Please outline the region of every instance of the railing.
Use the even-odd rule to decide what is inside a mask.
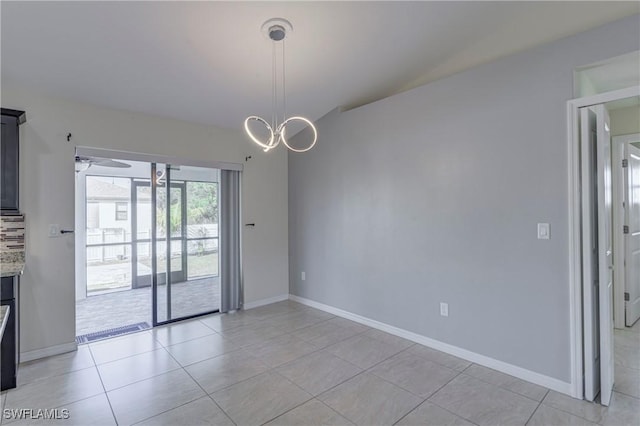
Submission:
[[[150,237],[150,231],[139,232],[135,241],[131,241],[131,233],[123,228],[109,228],[105,229],[87,230],[87,263],[91,264],[128,259],[131,255],[131,244],[137,243],[138,259],[150,258],[151,254]],[[218,252],[218,246],[217,223],[208,225],[187,225],[186,239],[187,243],[187,254],[192,255],[201,255]],[[183,247],[179,244],[172,244],[172,255],[180,255]],[[182,236],[172,236],[171,241],[182,241]],[[157,241],[161,242],[165,239],[165,235],[159,235]]]

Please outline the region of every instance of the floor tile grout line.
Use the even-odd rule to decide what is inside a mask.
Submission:
[[[209,398],[229,419],[235,426],[235,422],[227,412],[221,407],[219,405],[215,400],[203,387],[189,372],[186,368],[185,366],[181,366],[183,370],[198,386],[204,392],[205,396]],[[169,352],[170,356],[180,365],[181,365],[177,359]]]
[[[137,353],[130,354],[121,358],[118,358],[104,362],[99,363],[95,361],[95,357],[94,355],[91,347],[89,347],[91,353],[94,360],[95,366],[104,365],[113,362],[118,361],[135,356],[140,355],[147,353],[152,352],[161,348],[166,349],[161,343],[154,338],[153,339],[154,341],[160,345],[160,347],[155,347],[151,349],[142,351]],[[116,342],[115,340],[111,342]]]
[[[89,366],[73,370],[66,371],[58,373],[48,376],[32,380],[32,381],[18,383],[18,386],[22,386],[29,385],[45,380],[63,376],[69,374],[86,370],[98,366],[94,364]]]
[[[542,405],[542,401],[543,400],[539,401],[537,405],[528,418],[524,425],[527,426],[535,414]]]
[[[429,400],[431,402],[439,406],[439,405],[429,399],[445,387],[462,374],[464,373],[462,372],[458,372],[458,374],[457,374],[436,390],[430,394],[426,399],[425,397],[425,401]],[[440,408],[447,409],[443,407],[442,407]]]
[[[145,378],[128,383],[125,385],[119,386],[115,388],[108,390],[107,391],[105,387],[105,392],[107,393],[116,391],[122,389],[131,385],[137,384],[145,381],[151,379],[182,369],[183,367],[179,365],[178,367],[155,374],[157,373],[155,373],[150,376],[146,377]]]
[[[478,424],[474,422],[467,418],[455,413],[451,411],[447,408],[442,406],[435,401],[431,400],[431,398],[450,383],[465,372],[463,371],[467,369],[466,368],[464,370],[460,371],[458,371],[458,374],[437,390],[430,395],[425,401],[427,401],[450,413],[455,415],[473,424],[477,425]]]
[[[541,405],[555,409],[587,421],[591,423],[595,423],[600,424],[601,420],[597,422],[589,419],[581,415],[571,412],[566,409],[546,403],[544,401],[541,401]],[[591,402],[586,400],[582,400],[576,399],[577,402],[591,403],[595,405],[597,405],[601,407],[605,407],[595,402]],[[570,397],[566,395],[562,394],[564,396]]]
[[[398,351],[376,363],[368,367],[364,368],[360,366],[356,365],[359,368],[363,369],[363,371],[367,371],[371,369],[390,358],[408,350],[417,344],[413,343],[405,348]],[[354,365],[353,363],[343,358],[336,354],[328,352],[344,361],[348,362]],[[328,349],[329,347],[343,342],[357,336],[351,336],[353,337],[343,340],[345,341],[338,342],[323,349]],[[379,342],[381,342],[390,346],[392,345],[380,340],[367,336],[368,337]]]
[[[354,379],[359,376],[367,372],[366,370],[361,370],[361,371],[352,376],[349,377],[343,380],[331,387],[325,390],[314,396],[316,398],[324,402],[320,397],[328,393],[336,388],[341,385],[349,381]]]
[[[360,376],[366,373],[366,370],[363,370],[355,375],[350,377],[326,390],[320,393],[314,397],[345,418],[349,421],[357,425],[357,422],[349,417],[345,414],[335,409],[328,404],[323,400],[322,401],[321,396],[327,394],[339,386]]]
[[[182,341],[177,342],[170,344],[165,344],[158,339],[154,338],[163,348],[165,348],[179,344],[190,342],[195,340],[209,336],[216,334],[220,335],[219,334],[212,330],[212,332],[213,333],[204,335],[186,339]],[[225,336],[220,336],[223,337]]]
[[[241,383],[256,377],[267,372],[271,370],[271,369],[268,365],[263,362],[259,360],[257,361],[261,362],[267,369],[259,373],[253,375],[249,377],[232,384],[226,385],[225,386],[210,392],[204,391],[208,395],[212,395],[212,394],[226,389],[237,384]],[[194,380],[200,385],[200,384],[195,378]],[[208,360],[200,361],[202,362],[210,360],[209,358]],[[185,369],[186,371],[186,367],[182,367]],[[228,353],[226,354],[222,354],[225,355],[229,354]],[[190,365],[194,365],[196,364],[192,364]],[[189,375],[188,371],[187,372]]]
[[[528,382],[513,376],[508,375],[504,373],[500,373],[514,378],[515,379],[520,380],[528,384],[533,384],[531,385],[539,386],[544,389],[545,389],[545,393],[541,400],[537,400],[533,398],[523,394],[514,391],[502,385],[498,385],[487,380],[482,379],[475,376],[465,371],[472,365],[478,365],[484,367],[478,364],[473,363],[459,373],[464,374],[467,376],[483,382],[516,395],[526,398],[537,403],[541,403],[544,398],[548,394],[549,389],[534,383]]]
[[[437,403],[437,402],[430,399],[428,399],[424,402],[428,402],[440,408],[445,410],[450,413],[464,420],[477,426],[478,426],[478,423],[471,421],[470,419],[459,414],[457,414]]]
[[[462,419],[474,425],[478,426],[477,423],[473,422],[468,419],[461,416],[453,412],[446,408],[441,406],[427,398],[423,401],[416,407],[407,413],[395,422],[394,425],[396,425],[403,419],[419,408],[421,406],[426,403],[432,404],[433,405],[453,415],[458,418]],[[435,392],[430,395],[431,396],[437,392],[445,386],[446,384],[441,387]]]
[[[369,373],[382,380],[401,389],[422,400],[418,406],[420,405],[437,392],[463,372],[447,368],[456,374],[444,384],[431,393],[426,397],[417,394],[410,390],[405,388],[399,384],[392,382],[392,381],[380,376],[373,371],[379,365],[404,352],[410,348],[406,348],[406,349],[391,357],[375,365],[364,371],[365,372]],[[437,363],[436,366],[443,367],[438,364]],[[414,409],[418,407],[416,406]]]
[[[372,371],[368,370],[365,371],[365,372],[373,375],[377,378],[394,386],[420,399],[421,401],[419,405],[421,404],[429,398],[434,392],[438,392],[436,391],[442,388],[440,387],[435,391],[429,394],[429,396],[425,397],[421,395],[419,395],[408,389],[407,389],[399,384],[393,382],[385,378],[380,376]]]
[[[310,397],[299,404],[272,418],[260,424],[264,425],[278,418],[299,407],[316,398],[315,396],[284,376],[278,373],[274,368],[266,372],[271,372],[277,375],[302,391],[310,396]]]
[[[112,343],[129,339],[135,337],[145,335],[151,335],[151,329],[146,329],[144,330],[138,330],[124,335],[112,336],[107,338],[92,342],[88,342],[79,344],[76,345],[79,347],[86,347],[91,348],[95,346],[100,346],[105,344]]]
[[[212,396],[213,394],[227,389],[238,384],[243,383],[256,377],[266,373],[270,371],[269,367],[268,369],[241,380],[232,384],[226,385],[223,387],[214,390],[214,391],[210,392],[204,391],[208,394],[206,395]]]
[[[106,398],[110,408],[113,419],[116,425],[120,424],[119,423],[114,410],[102,378],[102,376],[99,369],[92,351],[91,352],[91,347],[89,347],[89,352],[91,356],[94,363],[95,368],[101,383],[105,397]]]
[[[339,356],[325,350],[329,347],[321,348],[303,355],[299,357],[274,367],[272,369],[277,369],[285,367],[288,365],[293,364],[299,361],[303,358],[316,354],[320,352],[324,352],[339,359],[340,360],[362,371],[367,370],[356,365],[349,361],[339,357]]]
[[[543,400],[537,400],[533,398],[519,393],[504,387],[501,385],[497,385],[488,381],[476,377],[464,371],[460,373],[466,376],[490,385],[497,388],[510,393],[527,399],[536,403],[541,403]],[[546,390],[545,397],[549,390],[550,389],[542,387]],[[526,382],[526,383],[534,384],[530,382]],[[544,399],[544,395],[543,397],[542,399]]]
[[[276,366],[272,366],[265,363],[270,369],[274,369],[279,368],[285,365],[296,361],[303,357],[308,356],[313,354],[324,350],[333,345],[340,343],[345,340],[355,337],[355,335],[350,337],[322,348],[317,347],[310,342],[304,340],[293,335],[293,332],[298,331],[296,330],[292,332],[286,332],[281,335],[275,336],[266,340],[266,341],[261,344],[261,347],[270,344],[272,340],[279,338],[286,335],[291,336],[315,347],[315,350],[307,353],[299,357]],[[355,366],[355,365],[347,360],[345,360],[334,354],[331,354],[350,364]],[[247,345],[241,349],[245,349],[253,345]],[[370,330],[366,330],[364,331],[358,334],[358,335],[363,333]],[[362,367],[356,366],[357,367],[362,369]]]
[[[164,374],[182,369],[197,386],[202,390],[204,394],[198,398],[183,403],[177,406],[167,410],[157,413],[153,415],[140,420],[134,423],[134,425],[143,422],[152,418],[166,413],[203,398],[207,398],[211,399],[214,404],[220,408],[225,415],[235,424],[235,422],[229,416],[213,399],[199,383],[189,373],[184,366],[182,366],[174,356],[168,351],[167,351],[171,357],[180,367],[176,369],[151,377],[149,378],[157,377]]]
[[[95,364],[96,367],[101,366],[105,366],[109,364],[112,364],[116,362],[120,362],[126,359],[132,358],[133,357],[145,355],[154,352],[161,350],[166,350],[164,351],[169,352],[166,347],[160,346],[162,347],[155,348],[148,351],[137,353],[121,358],[110,361],[104,362],[99,364]]]
[[[250,309],[241,311],[244,315],[249,317],[250,319],[254,319],[258,322],[267,321],[267,322],[272,320],[275,318],[286,315],[293,314],[304,313],[304,310],[301,310],[295,309],[292,311],[274,314],[267,315],[263,317],[257,316],[252,316],[249,312],[249,314],[246,313],[252,310]],[[256,308],[251,308],[254,309],[258,309]]]
[[[415,353],[415,355],[421,358],[429,361],[439,366],[445,367],[458,373],[463,373],[467,369],[474,363],[438,350],[418,343],[414,343],[413,348],[418,347],[424,347],[433,351],[439,352],[450,357],[471,363],[465,367],[461,370],[452,367],[444,364],[426,356]]]
[[[332,407],[327,404],[323,401],[316,397],[313,398],[326,407],[333,411],[335,413],[342,417],[348,421],[356,425],[356,423],[349,419],[344,415],[336,410]]]
[[[48,377],[44,379],[28,383],[24,386],[44,381],[44,380],[56,378],[81,371],[89,370],[91,368],[95,368],[99,378],[102,388],[101,392],[89,395],[76,399],[69,400],[58,406],[52,408],[63,408],[64,406],[74,404],[88,399],[93,398],[102,394],[106,394],[99,372],[96,365],[79,370],[73,371],[58,375]],[[17,388],[14,388],[7,391],[3,405],[3,411],[8,399],[8,395],[10,391],[17,390]],[[18,419],[14,419],[10,421],[3,424],[10,424],[20,420]],[[112,413],[113,416],[113,410]]]
[[[205,390],[206,397],[205,395],[205,397],[211,400],[231,422],[232,423],[237,426],[239,426],[231,417],[215,400],[211,394],[207,394]]]
[[[193,400],[185,402],[175,407],[159,412],[130,424],[131,426],[139,424],[153,418],[169,412],[194,402],[208,397],[208,396],[205,392],[205,395],[203,395]]]
[[[166,348],[161,345],[162,346],[158,347],[149,350],[145,350],[140,352],[131,354],[123,357],[95,364],[96,367],[101,366],[115,362],[121,361],[132,357],[147,354],[156,351],[160,349],[165,349],[166,351]]]
[[[360,369],[360,372],[352,376],[329,388],[315,396],[318,399],[323,402],[319,397],[329,392],[339,386],[365,373],[374,374],[369,372],[373,368],[383,362],[407,350],[414,345],[410,345],[410,346],[390,356],[368,368],[363,369],[363,368],[354,364],[342,358],[335,354],[328,352],[330,354]],[[388,382],[408,392],[407,390],[400,387],[392,383],[387,381]],[[340,413],[339,414],[346,418],[347,417]],[[386,381],[385,379],[379,378],[382,380]],[[416,394],[410,393],[414,396]],[[373,374],[377,377],[379,376]],[[351,419],[348,420],[352,421]]]
[[[144,381],[156,378],[161,376],[167,374],[183,369],[188,376],[203,390],[204,394],[201,398],[205,397],[209,395],[201,386],[186,370],[184,366],[183,366],[173,357],[169,351],[167,351],[171,357],[178,365],[178,367],[173,369],[154,374],[143,379],[138,380],[116,388],[111,389],[107,392],[105,387],[105,391],[108,399],[108,393],[119,390],[132,385],[140,383]],[[135,423],[136,424],[149,419],[150,418],[167,412],[192,402],[200,398],[196,398],[195,400],[189,401],[179,405],[171,409],[155,414],[152,416],[143,419]],[[165,348],[157,348],[160,349],[167,349]]]
[[[638,400],[640,400],[640,397],[638,396],[631,395],[621,391],[614,388],[613,391],[613,392],[618,393],[627,397],[632,398]]]
[[[350,377],[331,387],[323,391],[317,395],[315,396],[319,399],[320,396],[325,394],[331,391],[337,387],[363,374],[368,372],[368,369],[364,369],[361,367],[357,366],[355,366],[361,370],[361,371]],[[334,356],[335,356],[343,361],[350,363],[347,361],[334,354],[330,354]]]
[[[308,340],[296,336],[293,334],[300,331],[320,324],[321,323],[317,323],[312,325],[291,331],[289,334],[294,335],[294,337],[298,338],[310,344],[319,348],[320,351],[334,345],[363,334],[371,330],[371,328],[354,334],[345,338],[332,343],[321,348],[311,342],[316,339]],[[335,326],[338,328],[345,328],[347,327],[341,326]],[[336,318],[336,317],[326,320],[327,321]],[[324,322],[326,321],[321,321]]]

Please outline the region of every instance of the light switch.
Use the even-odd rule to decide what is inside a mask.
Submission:
[[[550,227],[549,223],[538,223],[537,226],[537,233],[538,239],[550,239]]]
[[[48,236],[50,238],[56,238],[61,236],[60,229],[60,225],[58,224],[51,224],[49,225]]]
[[[448,303],[442,302],[440,304],[440,314],[441,316],[448,317],[449,314]]]

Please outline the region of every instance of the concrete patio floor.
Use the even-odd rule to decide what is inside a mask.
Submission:
[[[127,290],[92,296],[76,302],[76,336],[143,322],[152,323],[152,301],[151,286],[139,289]],[[172,302],[171,307],[172,319],[219,309],[220,305],[220,292],[219,277],[210,277],[195,280],[172,284],[171,289]],[[160,286],[158,290],[158,321],[166,320],[166,286]]]

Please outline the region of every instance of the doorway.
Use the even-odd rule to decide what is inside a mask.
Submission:
[[[76,166],[76,309],[76,334],[78,343],[85,343],[174,321],[217,312],[220,308],[219,239],[219,169],[214,168],[92,157],[82,161],[82,167]]]
[[[574,277],[578,277],[581,291],[574,293],[574,303],[580,303],[573,312],[574,325],[578,329],[574,334],[578,351],[574,352],[577,358],[574,363],[574,396],[597,401],[607,406],[616,392],[640,399],[640,335],[637,328],[614,329],[614,295],[624,283],[625,269],[620,266],[633,263],[615,240],[617,234],[623,235],[623,228],[629,227],[629,212],[630,200],[626,197],[616,197],[624,192],[619,187],[625,165],[615,149],[614,136],[619,132],[618,123],[610,118],[621,105],[639,104],[640,88],[636,87],[580,99],[569,102],[570,121],[573,125],[573,148],[572,175],[574,179],[574,211],[578,212],[579,222],[574,221],[574,247],[580,247],[579,255],[574,251],[575,266],[581,270],[574,270]]]
[[[622,126],[617,132],[615,121],[612,127],[613,135],[614,175],[614,243],[616,255],[615,269],[614,273],[617,277],[614,290],[614,321],[616,329],[623,330],[633,326],[640,318],[640,133],[624,134],[630,128]],[[611,114],[618,114],[624,123],[626,112],[632,112],[640,122],[640,98],[635,98],[632,105],[613,103]],[[640,125],[635,126],[634,130],[640,130]]]

